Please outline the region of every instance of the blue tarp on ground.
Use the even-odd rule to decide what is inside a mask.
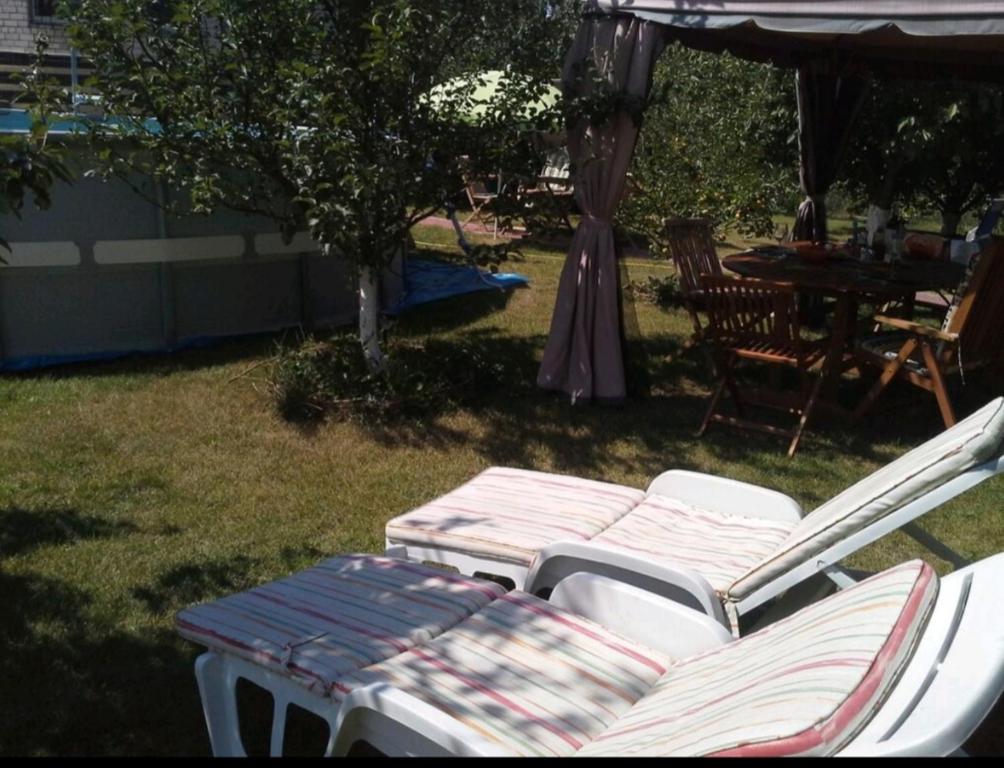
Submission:
[[[397,315],[415,306],[445,298],[478,291],[491,290],[502,290],[529,284],[529,280],[526,276],[516,273],[502,273],[494,274],[479,270],[475,267],[420,259],[407,259],[405,263],[404,283],[405,287],[404,294],[397,304],[385,313],[389,315]]]

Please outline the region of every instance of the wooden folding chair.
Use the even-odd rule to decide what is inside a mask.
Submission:
[[[471,179],[465,179],[465,193],[471,208],[471,214],[463,221],[462,226],[466,227],[472,220],[476,219],[487,229],[497,232],[497,219],[492,209],[498,195],[488,189],[486,184],[482,181]]]
[[[723,272],[713,241],[711,220],[695,218],[691,219],[668,219],[664,222],[663,229],[668,249],[677,271],[686,309],[690,315],[694,327],[693,342],[699,344],[705,340],[699,313],[705,310],[704,290],[701,284],[701,275],[721,276]]]
[[[809,369],[824,360],[828,343],[827,339],[811,340],[802,339],[796,299],[796,290],[793,284],[750,279],[737,279],[716,275],[703,275],[700,279],[708,319],[707,338],[717,353],[719,377],[698,435],[702,435],[712,421],[744,429],[751,429],[790,438],[788,456],[793,456],[818,398],[824,376],[819,375],[814,385],[810,383]],[[742,360],[797,369],[800,377],[800,388],[798,393],[782,393],[774,391],[768,399],[762,394],[757,398],[741,394],[734,375],[736,364]],[[799,421],[791,430],[751,420],[744,413],[747,404],[778,408],[797,415]],[[726,388],[732,396],[739,416],[727,416],[717,411]]]
[[[955,413],[946,385],[946,377],[990,365],[999,365],[1002,360],[1001,332],[1004,326],[1004,241],[995,237],[973,259],[940,329],[897,318],[879,315],[874,320],[894,331],[870,336],[862,340],[855,352],[855,363],[881,368],[879,379],[854,411],[854,419],[860,419],[894,379],[900,379],[934,394],[946,428],[956,423]]]

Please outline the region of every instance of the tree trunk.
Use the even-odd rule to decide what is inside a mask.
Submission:
[[[890,210],[892,209],[897,189],[899,170],[899,165],[890,165],[881,181],[875,188],[871,190],[869,197],[871,205],[881,209]]]
[[[366,362],[370,370],[375,373],[383,373],[386,369],[386,358],[380,346],[379,335],[380,287],[379,272],[371,268],[365,267],[360,270],[359,285],[359,336]]]
[[[890,216],[890,209],[871,203],[868,209],[866,229],[867,229],[867,242],[869,246],[875,246],[875,238],[877,233],[884,233],[885,228]]]
[[[951,237],[956,234],[961,220],[961,212],[951,211],[941,211],[942,220],[941,235],[945,237]]]
[[[900,174],[903,166],[901,161],[887,163],[881,181],[870,190],[869,199],[869,204],[866,225],[868,247],[874,246],[876,235],[884,232],[891,213],[896,194]]]

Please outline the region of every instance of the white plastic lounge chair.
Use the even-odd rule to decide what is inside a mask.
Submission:
[[[702,610],[739,633],[739,618],[821,571],[842,587],[854,581],[837,566],[843,558],[900,527],[956,566],[966,561],[910,522],[1004,469],[1004,398],[998,398],[946,431],[865,478],[803,517],[802,508],[791,498],[771,490],[709,475],[673,470],[656,477],[647,491],[572,477],[515,469],[491,468],[455,490],[418,509],[386,523],[387,554],[450,565],[467,574],[483,573],[510,578],[516,587],[535,594],[572,572],[585,570],[625,580]]]
[[[176,623],[182,635],[208,647],[195,666],[213,750],[216,755],[243,755],[234,686],[241,677],[270,691],[275,701],[271,751],[281,755],[288,704],[295,704],[322,717],[331,730],[327,753],[343,754],[360,739],[388,754],[531,755],[625,755],[946,754],[958,750],[992,708],[1004,685],[1004,614],[997,609],[1004,576],[1003,554],[942,578],[920,560],[897,566],[737,641],[708,616],[637,588],[592,574],[577,574],[558,584],[549,601],[405,561],[365,556],[339,557],[290,578],[181,612]]]

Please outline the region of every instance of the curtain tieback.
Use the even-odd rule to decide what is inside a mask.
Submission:
[[[584,214],[581,220],[582,222],[591,224],[595,226],[608,227],[612,227],[612,222],[610,219],[606,219],[588,214]]]
[[[799,206],[798,211],[800,215],[808,216],[810,211],[815,212],[825,207],[825,195],[807,195],[803,201]]]

